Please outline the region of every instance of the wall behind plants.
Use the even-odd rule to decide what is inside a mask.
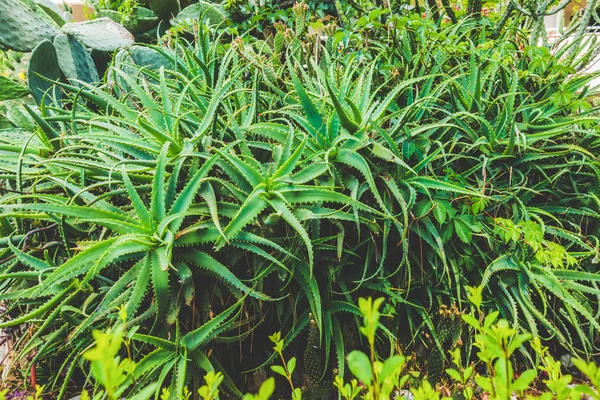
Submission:
[[[307,28],[320,16],[309,4],[298,3],[286,12],[290,19],[271,23],[269,17],[237,23],[224,6],[198,2],[178,12],[178,23],[167,29],[159,47],[117,42],[99,33],[121,26],[108,15],[83,24],[49,22],[37,8],[21,4],[30,19],[47,24],[47,37],[33,37],[27,88],[10,78],[11,97],[26,97],[26,125],[13,118],[1,134],[0,298],[7,310],[2,316],[1,328],[31,329],[29,336],[16,336],[14,374],[27,383],[43,383],[51,394],[62,398],[86,385],[92,371],[97,385],[117,397],[166,388],[176,397],[205,385],[199,378],[209,371],[222,374],[221,391],[235,397],[257,391],[275,360],[297,358],[297,366],[277,385],[283,397],[305,386],[305,397],[323,398],[322,390],[333,391],[334,377],[349,378],[346,355],[361,349],[374,362],[402,352],[414,373],[402,385],[417,388],[446,381],[445,369],[460,356],[457,369],[466,369],[477,353],[473,320],[466,325],[461,315],[499,312],[504,333],[527,330],[558,356],[567,353],[590,359],[597,349],[598,325],[598,113],[591,75],[576,72],[596,57],[576,25],[572,26],[574,40],[539,47],[539,21],[554,5],[533,14],[527,2],[488,17],[478,13],[479,3],[471,1],[453,24],[447,8],[378,7],[376,2],[347,3],[336,21],[327,24],[328,40],[317,39]],[[171,18],[149,2],[147,19],[117,20],[139,40],[150,40]],[[382,314],[365,334],[358,297],[383,297]],[[541,352],[520,346],[507,353],[517,369],[538,364]],[[127,360],[109,389],[97,368]],[[108,360],[86,351],[100,342],[114,351]],[[485,379],[493,370],[484,359],[478,372]],[[477,312],[469,310],[467,297],[478,297]],[[281,330],[275,354],[269,336]],[[116,332],[123,336],[112,346],[108,337]]]
[[[89,18],[89,13],[93,11],[93,6],[89,5],[84,1],[77,0],[73,0],[68,2],[59,1],[56,0],[54,1],[60,9],[64,12],[68,12],[71,14],[72,20],[80,22],[85,20]]]

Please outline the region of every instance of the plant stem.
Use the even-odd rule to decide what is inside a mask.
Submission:
[[[288,370],[287,365],[282,353],[279,353],[281,359],[283,364],[284,369],[286,373],[286,377],[289,383],[292,390],[292,393],[295,389],[291,378],[291,375]]]
[[[373,396],[374,400],[378,400],[379,398],[379,391],[377,388],[377,373],[375,367],[375,358],[374,339],[373,341],[369,340],[370,344],[370,352],[371,366],[373,373],[373,379],[371,387],[372,393],[373,391]]]

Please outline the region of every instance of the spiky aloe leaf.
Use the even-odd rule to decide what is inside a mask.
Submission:
[[[29,92],[29,89],[21,85],[9,78],[0,75],[0,101],[14,99],[26,96]]]
[[[195,349],[211,340],[228,327],[228,319],[236,310],[241,311],[240,304],[240,301],[222,312],[216,317],[203,324],[203,325],[184,335],[181,342],[189,351],[195,350]]]
[[[255,291],[249,288],[224,265],[206,253],[198,251],[189,251],[180,258],[186,261],[217,276],[224,281],[224,283],[233,287],[243,292],[249,294],[249,296],[268,301],[269,297],[261,293]]]
[[[158,248],[149,254],[151,265],[151,276],[155,298],[157,303],[157,317],[156,321],[160,323],[166,315],[170,295],[169,280],[169,271],[165,267],[162,258],[159,253]]]
[[[226,243],[225,238],[232,239],[247,225],[253,221],[268,205],[268,203],[261,196],[265,194],[264,190],[260,188],[249,195],[247,199],[240,207],[238,211],[229,224],[225,228],[223,232],[224,236],[219,237],[215,243],[216,248],[219,249],[223,247]]]
[[[16,318],[2,323],[0,323],[0,328],[15,326],[25,323],[29,322],[33,319],[45,314],[50,310],[57,304],[69,293],[78,285],[73,283],[59,293],[55,295],[44,304],[27,313]]]

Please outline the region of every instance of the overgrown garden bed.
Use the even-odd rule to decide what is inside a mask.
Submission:
[[[600,184],[598,91],[585,69],[600,51],[585,29],[596,16],[597,1],[589,1],[559,39],[548,44],[542,18],[566,5],[542,2],[311,2],[293,4],[195,1],[97,2],[91,22],[69,22],[46,1],[6,0],[0,4],[0,43],[3,47],[0,101],[0,340],[9,344],[11,362],[1,365],[11,375],[5,396],[123,398],[367,399],[508,398],[578,399],[583,395],[599,399],[600,371],[596,366],[599,331]]]

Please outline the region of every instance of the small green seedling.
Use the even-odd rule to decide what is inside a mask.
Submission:
[[[292,391],[292,400],[302,400],[302,392],[300,388],[294,387],[292,379],[292,375],[295,369],[296,365],[296,357],[292,357],[287,363],[283,355],[283,350],[284,342],[281,338],[281,332],[276,332],[272,335],[268,337],[274,344],[273,350],[279,355],[282,361],[283,365],[275,365],[271,366],[271,369],[278,374],[286,378],[289,384]]]
[[[269,400],[275,389],[275,379],[272,377],[264,381],[259,389],[259,392],[256,394],[246,394],[243,398],[243,400]]]
[[[200,396],[203,400],[217,400],[219,397],[219,388],[224,378],[223,374],[220,372],[209,371],[204,377],[206,384],[199,388],[198,392]]]
[[[347,357],[348,366],[351,372],[365,387],[366,392],[362,397],[366,400],[380,400],[389,399],[395,389],[401,387],[409,376],[400,377],[405,365],[405,357],[396,354],[382,362],[377,358],[375,346],[375,339],[381,313],[379,309],[385,299],[359,298],[359,308],[363,316],[364,326],[360,327],[361,333],[367,338],[370,350],[369,356],[358,350],[351,351]],[[335,384],[346,399],[354,399],[360,392],[357,382],[353,380],[350,384],[344,384],[338,379]]]

